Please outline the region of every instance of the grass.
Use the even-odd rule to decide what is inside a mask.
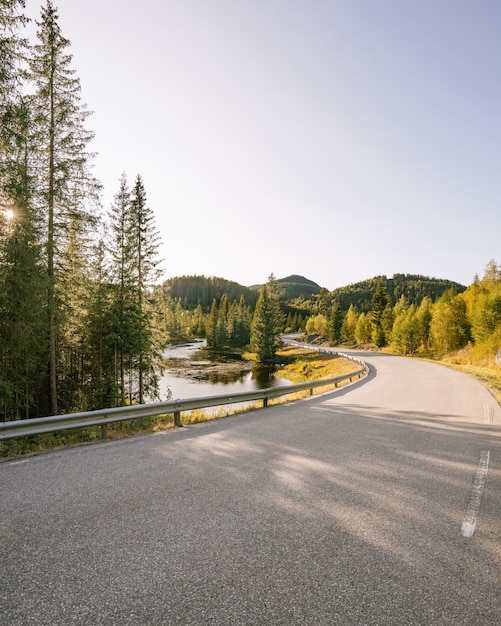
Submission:
[[[333,377],[347,373],[359,369],[358,365],[346,359],[325,353],[316,353],[309,349],[299,348],[291,346],[287,346],[277,354],[284,364],[283,368],[276,372],[277,376],[286,378],[294,384],[314,380]]]
[[[293,384],[307,381],[333,377],[353,371],[359,367],[355,364],[342,358],[323,353],[316,353],[311,350],[286,346],[277,355],[283,366],[276,372],[277,376],[285,378]],[[65,447],[85,444],[101,440],[101,426],[96,426],[7,440],[0,443],[0,458],[11,458],[60,449]],[[173,414],[163,416],[151,417],[108,424],[107,434],[109,439],[116,439],[147,432],[162,431],[173,427]],[[262,402],[257,402],[251,405],[224,407],[210,411],[198,410],[181,413],[183,426],[251,411],[262,407]],[[310,395],[309,390],[271,399],[267,402],[269,406],[299,399]],[[316,388],[316,394],[325,391],[328,387]]]
[[[351,361],[325,353],[317,353],[308,349],[286,346],[277,355],[282,365],[274,375],[288,379],[293,384],[325,378],[335,377],[352,371],[359,368]],[[0,442],[0,458],[11,458],[60,449],[66,447],[101,441],[101,426],[75,429],[9,440]],[[494,364],[492,358],[477,354],[472,350],[468,348],[449,355],[435,361],[474,377],[489,389],[497,399],[501,403],[501,366]],[[114,423],[108,425],[108,439],[115,439],[173,428],[173,414],[152,417]],[[262,402],[257,402],[251,405],[223,407],[210,411],[199,410],[182,413],[182,424],[187,425],[220,418],[251,411],[262,407]],[[283,396],[269,400],[269,406],[293,401],[310,395],[309,390]],[[323,393],[328,387],[316,388],[315,393]],[[244,358],[252,358],[248,353]]]

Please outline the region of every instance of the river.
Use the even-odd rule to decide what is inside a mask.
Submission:
[[[245,392],[270,387],[284,386],[291,384],[288,380],[281,378],[275,375],[260,377],[252,369],[254,363],[243,360],[236,355],[217,353],[205,350],[205,340],[200,340],[195,342],[172,346],[165,351],[166,367],[160,382],[160,392],[162,401],[170,396],[173,400]]]

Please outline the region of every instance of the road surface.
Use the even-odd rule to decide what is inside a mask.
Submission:
[[[468,377],[435,364],[380,354],[362,354],[371,367],[370,376],[348,387],[289,404],[167,432],[85,446],[0,464],[0,622],[3,626],[18,625],[337,625],[501,625],[501,409],[489,392]]]

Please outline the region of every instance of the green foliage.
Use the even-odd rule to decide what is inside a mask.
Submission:
[[[440,300],[436,302],[433,308],[433,313],[430,325],[430,334],[433,346],[436,353],[441,354],[457,350],[466,345],[470,338],[470,328],[466,314],[466,305],[464,299],[457,295],[452,290],[445,293]]]
[[[354,331],[354,338],[358,344],[366,344],[371,342],[372,338],[372,329],[369,317],[365,313],[361,313],[358,318]]]
[[[311,298],[315,299],[322,289],[318,284],[300,275],[291,275],[287,277],[279,279],[275,279],[280,300],[285,301],[293,302],[296,308],[300,308],[300,301],[307,301]],[[256,292],[260,291],[264,285],[254,285],[250,288]]]
[[[490,354],[492,359],[501,346],[501,271],[495,262],[491,261],[482,280],[477,279],[467,290],[459,290],[453,285],[434,302],[430,296],[425,296],[417,304],[402,294],[394,305],[386,289],[388,282],[383,276],[377,279],[369,310],[360,312],[354,304],[350,306],[345,316],[340,316],[340,308],[335,300],[329,322],[330,343],[364,344],[371,343],[377,347],[389,344],[393,351],[403,354],[413,354],[419,352],[438,356],[459,350],[473,341],[476,352],[483,355]],[[318,323],[319,313],[312,313],[306,323],[306,327],[309,332],[325,333]],[[340,317],[344,318],[339,331]],[[443,287],[447,281],[439,281]],[[403,275],[395,275],[401,280]]]
[[[273,273],[269,278],[267,283],[262,287],[251,324],[251,349],[256,355],[258,363],[265,363],[273,360],[280,345],[280,336],[283,330],[284,321],[280,306],[278,289]]]
[[[328,321],[326,317],[322,314],[318,314],[310,317],[306,323],[305,330],[307,334],[317,334],[323,336],[328,336]]]
[[[457,293],[463,292],[467,288],[452,281],[427,277],[418,275],[396,274],[390,279],[381,276],[336,289],[330,293],[331,299],[338,301],[341,309],[347,311],[352,304],[357,307],[359,311],[367,313],[372,310],[372,300],[382,280],[385,284],[385,289],[389,296],[392,306],[398,301],[401,296],[405,297],[409,305],[414,304],[419,305],[423,298],[427,297],[434,301],[441,297],[445,291],[452,288],[456,289]]]
[[[164,294],[180,302],[181,306],[186,310],[193,310],[200,305],[204,313],[209,313],[214,298],[218,303],[225,294],[229,302],[239,301],[243,296],[245,304],[254,309],[259,294],[255,290],[221,278],[201,276],[185,276],[170,278],[163,283]]]
[[[336,301],[332,307],[330,316],[329,321],[329,343],[332,345],[336,345],[340,343],[342,339],[342,334],[344,319],[344,315],[338,303]]]
[[[382,276],[379,280],[373,297],[371,306],[370,319],[372,330],[372,340],[377,347],[383,347],[386,343],[386,338],[385,329],[383,325],[383,317],[388,305],[390,301],[390,298],[386,288],[386,278]]]

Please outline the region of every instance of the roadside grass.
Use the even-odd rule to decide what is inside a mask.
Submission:
[[[291,346],[287,346],[278,352],[277,357],[281,359],[284,366],[276,372],[276,376],[286,378],[294,384],[314,380],[333,377],[353,371],[359,367],[350,360],[326,353],[317,353],[309,349],[300,348]]]
[[[56,432],[29,436],[6,440],[0,442],[0,458],[8,458],[17,457],[57,450],[67,447],[102,441],[102,433],[101,426],[90,426],[82,428],[63,430]],[[173,427],[173,414],[169,415],[141,418],[108,424],[107,439],[118,439],[169,427]]]
[[[289,380],[292,384],[325,378],[335,377],[358,369],[356,364],[346,359],[324,353],[319,353],[306,349],[287,346],[278,352],[277,357],[281,364],[275,375]],[[0,442],[0,458],[12,458],[52,451],[66,447],[87,444],[102,440],[101,426],[91,426],[80,429],[74,429],[7,440]],[[163,431],[175,427],[172,413],[161,416],[142,418],[107,424],[107,439],[117,439],[137,435],[142,433]],[[248,412],[262,408],[262,401],[240,406],[236,405],[224,406],[211,410],[202,410],[186,411],[181,414],[181,424],[188,425]],[[309,391],[302,391],[267,400],[269,406],[291,402],[311,395]],[[314,394],[322,393],[334,387],[332,385],[313,389]],[[337,386],[347,385],[349,381],[344,381]]]

